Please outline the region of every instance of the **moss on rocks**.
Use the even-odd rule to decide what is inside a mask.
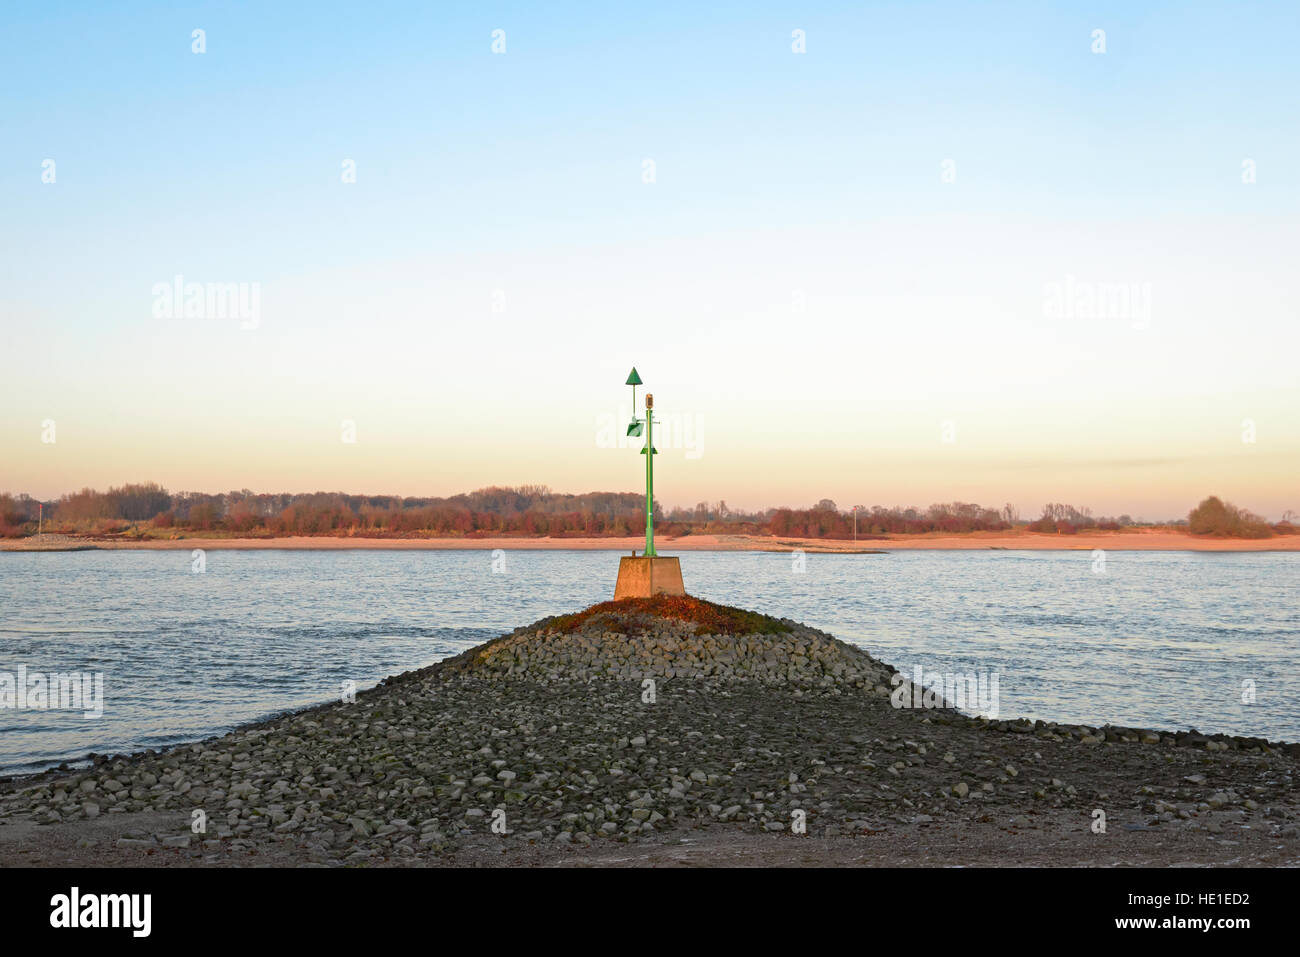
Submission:
[[[563,633],[572,633],[589,624],[602,624],[610,631],[645,630],[653,627],[655,619],[667,619],[689,623],[709,632],[723,632],[736,635],[781,633],[790,629],[780,620],[760,613],[718,604],[690,596],[673,596],[660,595],[649,598],[632,598],[598,603],[582,611],[545,620],[550,630]]]

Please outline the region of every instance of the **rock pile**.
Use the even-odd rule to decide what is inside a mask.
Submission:
[[[512,679],[565,680],[671,678],[708,679],[724,682],[751,681],[810,689],[863,689],[888,696],[895,671],[858,648],[789,619],[776,619],[689,599],[656,599],[606,603],[578,616],[548,618],[442,663],[443,675],[472,675],[490,680]]]
[[[1300,807],[1294,787],[1298,758],[1261,740],[973,718],[948,709],[895,708],[887,699],[900,674],[859,649],[795,622],[686,599],[612,603],[534,624],[428,668],[396,676],[361,694],[160,753],[95,758],[91,767],[0,782],[0,824],[35,821],[43,848],[71,838],[116,855],[112,861],[218,863],[243,860],[333,864],[418,863],[482,846],[582,845],[603,841],[662,841],[696,828],[835,836],[1049,816],[1084,830],[1098,806],[1113,820],[1143,827],[1224,829],[1293,840]],[[644,678],[656,678],[656,696],[644,694]]]

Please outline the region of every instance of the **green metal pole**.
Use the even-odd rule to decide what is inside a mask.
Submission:
[[[656,556],[653,534],[653,457],[654,452],[653,439],[653,412],[651,408],[646,408],[646,431],[647,435],[645,451],[647,464],[646,487],[646,547],[645,556],[652,557]]]

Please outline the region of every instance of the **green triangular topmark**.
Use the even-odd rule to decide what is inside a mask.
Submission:
[[[638,385],[642,384],[642,381],[638,374],[634,366],[626,382],[629,385]]]

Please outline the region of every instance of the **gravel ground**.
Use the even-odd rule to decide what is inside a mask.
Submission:
[[[0,540],[0,551],[28,552],[33,551],[74,551],[95,550],[98,546],[82,538],[62,534],[44,533],[25,538]]]
[[[970,718],[950,709],[894,708],[889,693],[901,676],[860,650],[787,620],[771,634],[699,634],[680,621],[631,616],[593,619],[567,634],[550,618],[432,667],[396,676],[370,692],[161,753],[95,759],[93,766],[0,782],[0,863],[34,865],[249,866],[263,864],[362,866],[555,864],[569,866],[810,865],[1295,865],[1300,862],[1300,803],[1294,787],[1300,747],[1254,739]]]

